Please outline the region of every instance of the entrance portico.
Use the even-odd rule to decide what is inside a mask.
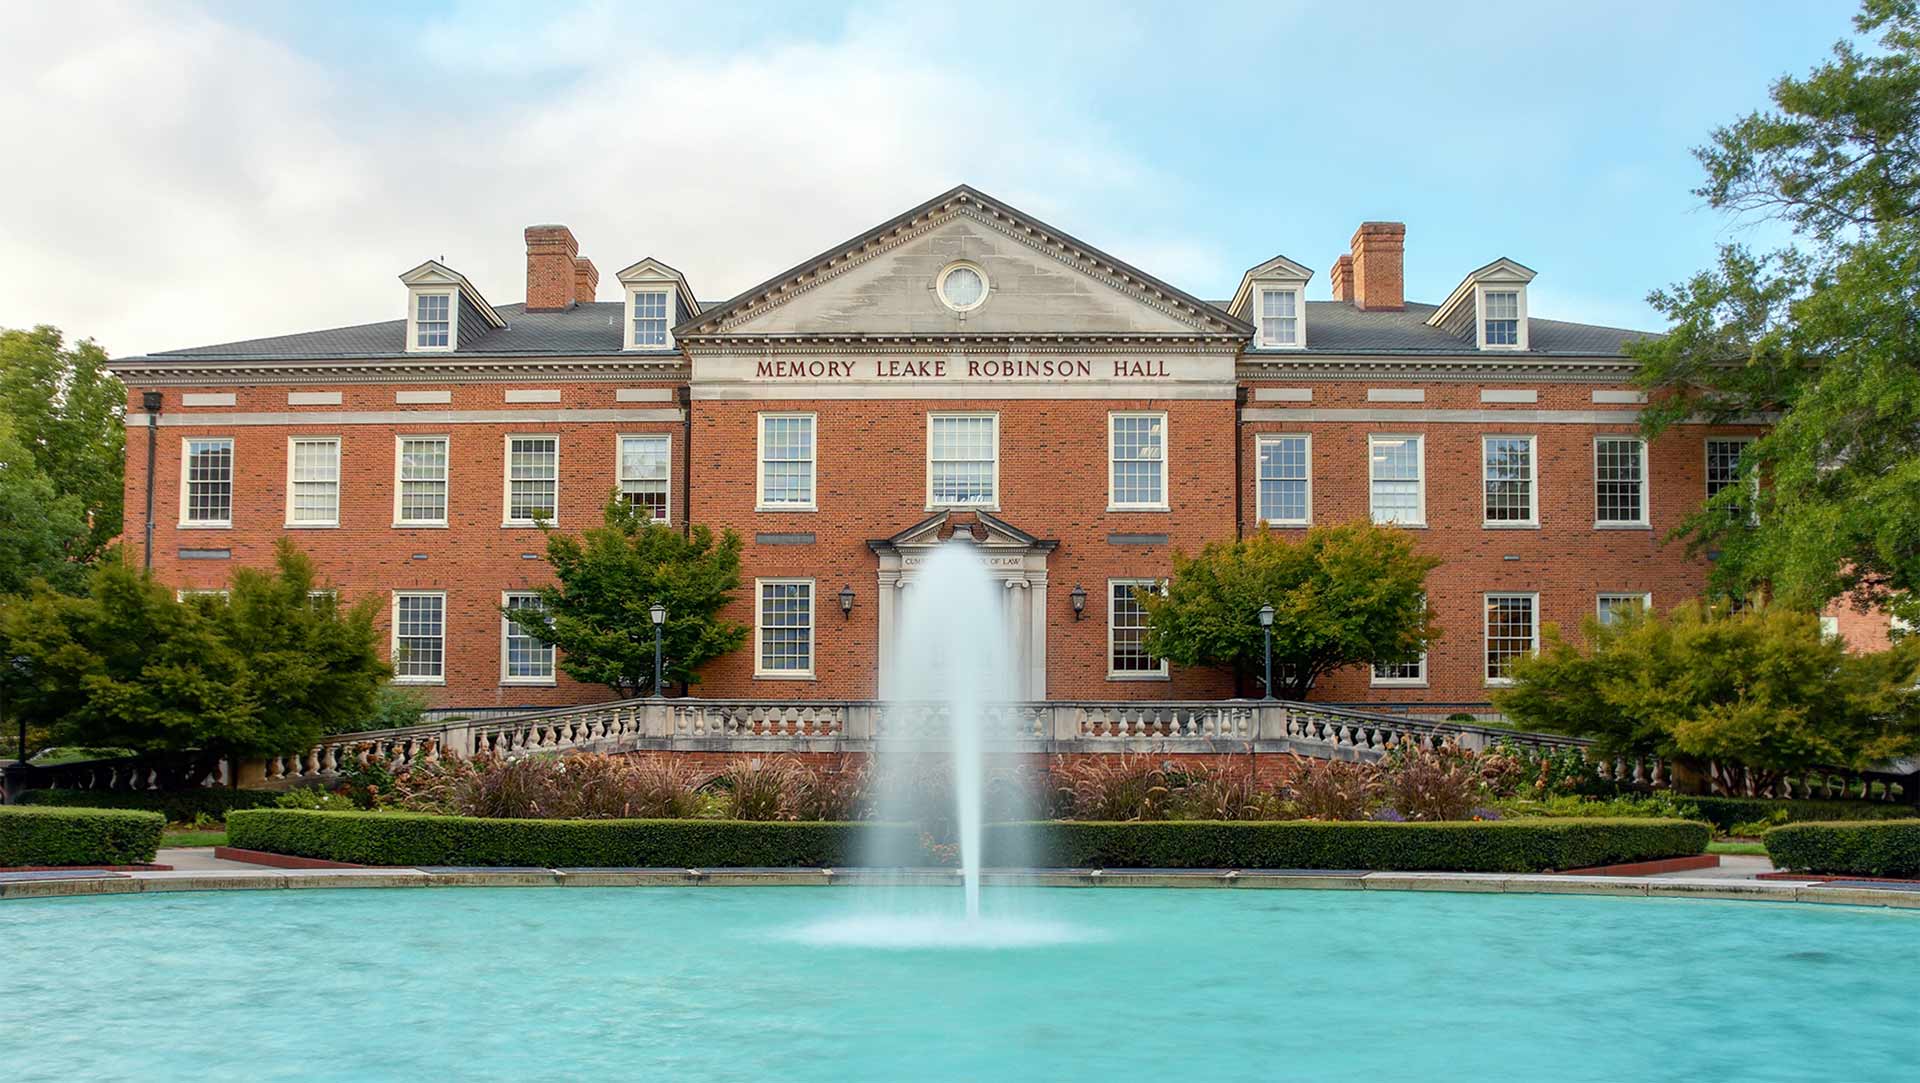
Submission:
[[[1059,542],[1037,538],[987,513],[942,511],[890,537],[867,542],[878,558],[878,661],[879,693],[883,699],[891,694],[897,675],[900,596],[912,588],[917,571],[936,546],[949,543],[955,532],[970,535],[983,556],[989,575],[1004,586],[1004,612],[1009,656],[1016,661],[1016,697],[1030,702],[1047,698],[1047,558]]]

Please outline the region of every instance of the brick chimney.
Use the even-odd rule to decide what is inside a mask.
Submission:
[[[1353,276],[1353,257],[1349,254],[1342,254],[1336,261],[1330,273],[1333,300],[1351,303],[1354,299]]]
[[[1405,308],[1404,293],[1403,261],[1405,225],[1397,222],[1364,222],[1356,231],[1351,241],[1353,303],[1360,309],[1398,310]]]
[[[592,303],[596,298],[597,286],[599,275],[591,260],[581,257],[574,260],[574,282],[573,293],[575,302],[581,304]]]
[[[561,311],[572,307],[576,299],[578,245],[570,230],[562,224],[530,225],[524,232],[527,249],[526,311]]]

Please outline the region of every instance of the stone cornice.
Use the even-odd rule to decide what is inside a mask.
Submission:
[[[1139,334],[1033,334],[1011,335],[927,334],[870,335],[866,334],[746,336],[705,336],[681,341],[691,356],[763,356],[770,353],[815,354],[928,354],[1029,352],[1034,353],[1238,353],[1244,342],[1240,336]]]
[[[548,358],[427,356],[415,355],[402,358],[357,360],[298,360],[172,361],[148,357],[109,362],[108,367],[126,383],[144,386],[414,383],[492,383],[530,381],[606,382],[633,381],[683,383],[687,373],[686,359],[678,355],[641,358],[625,356],[552,357]]]
[[[1640,371],[1637,361],[1614,357],[1516,357],[1371,355],[1322,356],[1298,356],[1282,358],[1242,356],[1236,370],[1241,380],[1345,381],[1350,380],[1411,380],[1452,382],[1489,382],[1512,381],[1618,383],[1628,381]]]

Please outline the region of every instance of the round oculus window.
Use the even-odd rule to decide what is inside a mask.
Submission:
[[[987,290],[985,279],[979,270],[969,265],[953,265],[942,273],[937,290],[942,300],[948,307],[957,311],[967,311],[977,307],[985,301]]]

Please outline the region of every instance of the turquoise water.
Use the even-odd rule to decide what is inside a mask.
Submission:
[[[1920,912],[1682,900],[1339,892],[1098,889],[986,893],[989,913],[1016,915],[988,939],[1021,946],[922,947],[924,924],[860,918],[854,888],[282,890],[276,891],[5,901],[0,910],[6,969],[0,992],[0,1064],[8,1080],[1232,1080],[1797,1080],[1837,1073],[1853,1079],[1913,1078],[1920,999],[1914,981]],[[910,906],[957,909],[958,890],[905,891]]]

